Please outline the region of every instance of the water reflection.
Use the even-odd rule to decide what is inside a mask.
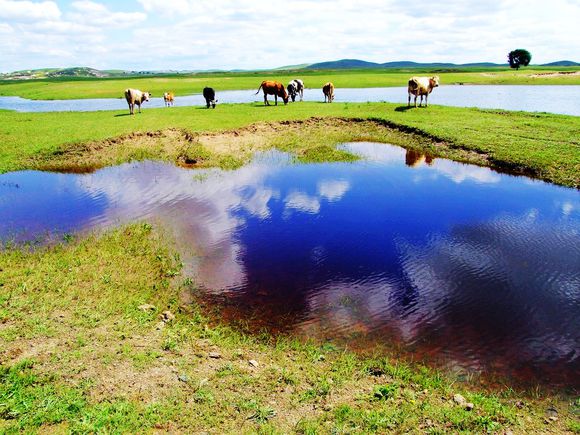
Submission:
[[[415,167],[420,165],[424,163],[430,166],[433,164],[433,158],[431,155],[422,153],[411,149],[407,149],[405,156],[405,164],[410,167]]]
[[[395,343],[420,356],[462,368],[494,371],[515,376],[532,376],[532,380],[578,385],[580,358],[580,199],[577,191],[440,159],[381,144],[361,143],[344,145],[366,158],[360,162],[292,166],[284,154],[269,153],[237,171],[194,171],[154,162],[128,164],[83,175],[22,172],[0,175],[0,237],[34,238],[47,233],[78,231],[142,219],[157,220],[175,233],[189,274],[193,274],[209,300],[222,302],[226,319],[252,319],[251,325],[319,337],[356,338],[356,343]]]

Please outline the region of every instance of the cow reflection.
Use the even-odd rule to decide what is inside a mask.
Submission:
[[[423,162],[428,165],[431,166],[433,162],[434,157],[428,154],[424,154],[415,150],[407,149],[405,157],[405,164],[410,167],[415,167],[419,166]]]

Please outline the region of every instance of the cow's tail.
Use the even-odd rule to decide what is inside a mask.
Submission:
[[[262,84],[261,84],[257,91],[255,95],[257,95],[260,91],[262,88]]]
[[[410,78],[408,82],[408,89],[411,90],[416,90],[419,86],[419,85],[416,79],[414,78]]]

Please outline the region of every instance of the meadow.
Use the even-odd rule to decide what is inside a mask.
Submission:
[[[451,69],[426,69],[342,70],[309,70],[226,73],[208,73],[100,79],[88,78],[71,78],[22,81],[0,81],[0,96],[18,96],[30,99],[119,98],[123,98],[123,90],[130,87],[152,92],[154,96],[160,96],[165,92],[170,91],[178,95],[200,94],[204,86],[212,86],[218,91],[244,89],[257,89],[262,80],[273,79],[286,83],[295,78],[302,78],[307,88],[321,88],[327,81],[332,81],[337,88],[360,88],[406,86],[409,77],[415,75],[439,75],[442,85],[460,84],[519,85],[580,85],[580,67],[534,67],[529,69],[514,70],[507,68],[495,68],[489,69],[473,68]]]
[[[35,113],[0,112],[0,172],[22,169],[66,169],[66,161],[77,167],[100,167],[133,159],[154,158],[175,160],[183,150],[168,151],[170,141],[141,144],[136,140],[130,140],[131,146],[120,146],[116,138],[125,135],[179,129],[195,143],[199,133],[234,130],[265,123],[278,123],[328,117],[355,120],[370,120],[382,125],[392,133],[387,136],[389,142],[405,146],[409,134],[421,143],[420,149],[434,155],[493,167],[518,174],[526,174],[562,185],[578,187],[580,183],[580,121],[578,117],[540,113],[512,112],[436,106],[413,109],[389,103],[327,103],[303,102],[285,106],[265,107],[261,104],[228,104],[211,111],[201,107],[178,107],[163,109],[144,109],[142,114],[129,116],[126,111]],[[216,166],[227,167],[238,166],[249,159],[255,150],[280,146],[279,141],[286,142],[284,150],[302,153],[304,147],[315,147],[322,142],[328,146],[347,140],[382,140],[355,122],[340,134],[328,137],[323,130],[302,132],[303,140],[291,140],[292,136],[285,135],[283,126],[276,129],[265,144],[250,140],[242,147],[230,147],[226,151],[197,146],[185,151],[203,154],[205,166],[216,164],[211,156],[221,152]],[[82,162],[90,155],[90,162]],[[89,149],[99,149],[91,154]]]
[[[504,380],[489,385],[476,377],[462,378],[383,352],[359,354],[329,343],[302,341],[290,336],[246,333],[243,325],[223,324],[218,308],[203,304],[191,278],[182,274],[182,264],[170,235],[148,223],[137,223],[97,234],[65,236],[63,241],[45,247],[5,245],[0,258],[0,433],[39,432],[96,432],[135,433],[193,431],[240,433],[507,433],[580,432],[579,399],[567,391],[551,391],[540,388],[519,389]],[[335,148],[339,142],[365,140],[391,143],[443,157],[534,177],[567,186],[580,188],[580,118],[572,116],[434,106],[418,109],[387,103],[304,103],[267,107],[260,104],[225,104],[211,111],[200,107],[144,108],[142,115],[129,116],[127,111],[47,113],[0,112],[0,172],[26,169],[87,171],[132,160],[159,159],[194,167],[236,168],[248,161],[256,151],[275,148],[292,153],[301,161],[351,160],[356,157]],[[198,92],[206,83],[221,89],[258,88],[262,73],[224,75],[64,81],[59,80],[0,84],[0,95],[18,95],[29,98],[115,97],[127,86],[151,89],[159,94],[171,87],[178,95]],[[410,74],[359,71],[301,74],[311,88],[331,79],[338,86],[400,86]],[[446,82],[580,84],[578,76],[531,78],[532,70],[498,71],[491,77],[479,71],[440,74]],[[285,82],[295,75],[282,74],[275,77]]]

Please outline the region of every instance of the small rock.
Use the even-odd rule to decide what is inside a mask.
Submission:
[[[163,322],[166,323],[167,323],[175,319],[175,315],[169,311],[168,310],[161,313],[160,317]]]
[[[209,355],[209,358],[217,359],[221,358],[221,354],[217,352],[209,352],[208,357]]]
[[[549,421],[554,422],[558,420],[558,417],[554,416],[550,416],[549,418],[548,416],[548,420],[551,420]]]
[[[550,417],[551,416],[556,416],[558,415],[558,411],[557,409],[553,407],[548,407],[546,411],[546,415]]]
[[[327,412],[331,411],[332,410],[332,406],[328,404],[326,404],[323,406],[323,410]]]
[[[453,401],[459,405],[465,405],[466,403],[466,399],[460,394],[455,394],[453,397]]]
[[[149,304],[143,304],[139,306],[138,305],[138,309],[144,311],[144,312],[151,311],[155,311],[156,309],[157,308],[153,305]]]
[[[515,405],[518,409],[522,409],[524,406],[525,405],[524,402],[520,400],[515,403]]]
[[[188,381],[188,376],[185,374],[181,374],[178,376],[178,380],[182,382],[187,383]]]
[[[165,322],[161,321],[156,324],[156,329],[158,330],[162,330],[165,326]]]
[[[513,435],[513,431],[510,430],[512,429],[506,429],[503,433],[503,435]]]
[[[259,364],[255,359],[254,361],[253,359],[248,361],[249,365],[253,367],[258,367],[259,365]]]
[[[470,402],[468,402],[467,404],[466,402],[464,409],[468,411],[470,411],[474,409],[474,404]]]

